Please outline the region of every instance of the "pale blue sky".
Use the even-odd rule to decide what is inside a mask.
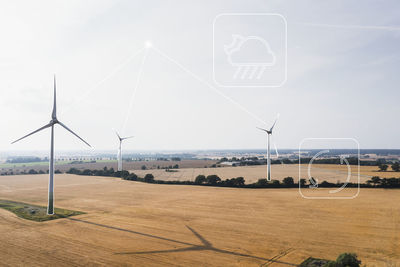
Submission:
[[[98,149],[115,149],[117,144],[112,128],[137,137],[126,145],[126,149],[159,149],[262,148],[266,145],[265,136],[254,128],[263,125],[255,117],[261,118],[270,124],[279,112],[280,116],[274,138],[278,148],[296,148],[304,137],[347,137],[357,139],[362,148],[400,148],[398,138],[400,131],[398,120],[400,112],[399,98],[400,32],[399,1],[309,1],[35,1],[1,2],[0,7],[0,122],[3,126],[0,132],[0,150],[48,149],[49,130],[13,146],[9,142],[45,124],[50,120],[52,75],[56,73],[58,78],[59,118]],[[288,33],[288,80],[281,88],[220,88],[213,82],[212,63],[213,20],[219,13],[242,13],[253,12],[282,14],[287,19]],[[57,127],[56,144],[59,149],[86,149],[73,137]],[[176,64],[159,54],[152,48],[148,50],[130,112],[129,108],[145,52],[144,43],[150,39],[155,47],[197,76],[191,76]],[[235,101],[254,116],[248,114],[197,79],[210,84]],[[263,24],[250,26],[263,28]]]

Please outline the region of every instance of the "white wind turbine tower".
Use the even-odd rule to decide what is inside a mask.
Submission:
[[[119,140],[118,158],[118,171],[122,171],[122,142],[127,139],[133,138],[135,136],[124,137],[120,137],[120,136],[116,130],[115,132]]]
[[[56,79],[54,75],[54,96],[53,109],[51,119],[49,123],[44,126],[11,143],[13,144],[27,137],[47,128],[51,128],[51,142],[50,151],[49,174],[48,197],[48,202],[47,215],[54,215],[54,125],[58,124],[74,135],[90,147],[91,147],[87,142],[80,137],[65,125],[57,119],[56,104]]]
[[[272,135],[273,129],[279,117],[279,114],[278,116],[275,120],[272,126],[269,130],[257,127],[259,129],[267,133],[267,180],[270,181],[271,181],[271,165],[270,148],[270,136]]]

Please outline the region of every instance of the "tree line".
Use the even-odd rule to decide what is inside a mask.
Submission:
[[[160,184],[176,184],[189,185],[212,186],[227,187],[250,188],[290,188],[305,187],[309,185],[306,179],[300,179],[300,185],[294,181],[293,177],[285,177],[282,181],[276,180],[268,181],[267,179],[263,178],[254,183],[246,184],[244,177],[239,177],[223,180],[217,175],[198,175],[194,181],[178,181],[158,180],[154,178],[153,174],[149,173],[142,177],[128,171],[116,171],[112,168],[103,167],[105,168],[101,170],[88,170],[90,169],[80,170],[75,168],[71,168],[66,173],[87,176],[96,176],[117,177],[126,180]],[[400,178],[382,178],[375,176],[365,183],[360,184],[360,187],[365,188],[400,188]],[[334,183],[324,181],[317,185],[322,188],[342,187],[345,184],[340,182]],[[346,187],[358,187],[358,183],[348,183]]]
[[[398,162],[396,162],[391,165],[391,169],[396,172],[399,172],[400,170],[400,163]],[[382,164],[378,165],[380,171],[387,171],[389,166],[386,164]]]
[[[42,159],[38,157],[17,157],[13,158],[10,158],[6,160],[6,163],[28,163],[37,162],[48,161],[48,159],[47,157],[43,159]]]
[[[226,162],[234,162],[233,166],[243,166],[262,165],[266,165],[266,159],[261,159],[257,157],[243,157],[239,158],[233,157],[230,159],[223,157],[216,163],[219,164]],[[386,165],[388,163],[386,159],[380,158],[376,160],[360,160],[356,157],[349,157],[346,158],[350,165],[356,165],[360,164],[360,166],[377,166]],[[270,164],[309,164],[313,157],[304,157],[299,159],[291,159],[287,158],[279,159],[272,159]],[[312,164],[341,164],[341,158],[322,158],[320,159],[315,159]],[[392,165],[399,166],[399,162],[394,162]]]
[[[17,171],[17,169],[15,172],[11,170],[12,171],[5,171],[0,173],[1,176],[5,176],[20,175],[29,175],[44,174],[49,173],[49,170],[44,171],[42,170],[37,171],[33,169],[28,170],[30,171],[25,170],[21,171]],[[54,173],[59,174],[63,173],[61,171],[57,169],[57,170],[54,171],[56,172]]]

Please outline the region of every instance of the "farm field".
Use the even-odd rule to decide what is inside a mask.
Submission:
[[[388,171],[380,172],[378,166],[360,166],[360,174],[363,176],[370,176],[370,177],[374,176],[378,176],[382,178],[391,178],[395,177],[396,178],[400,178],[400,172],[395,172],[391,170],[390,165],[389,166]],[[318,164],[316,167],[322,168],[327,170],[340,171],[346,171],[345,167],[343,165],[323,164]],[[351,169],[353,173],[357,171],[356,167]]]
[[[144,161],[124,162],[124,169],[140,170],[143,165],[148,169],[156,169],[157,166],[164,167],[168,167],[172,165],[178,164],[182,168],[203,168],[206,166],[208,167],[217,162],[216,160],[183,160],[181,161]],[[71,161],[56,161],[55,166],[56,169],[65,172],[71,168],[84,169],[103,169],[104,167],[117,169],[117,161],[109,160],[99,160],[95,162],[71,163]],[[48,170],[48,162],[34,162],[32,163],[16,163],[18,164],[4,163],[0,164],[0,171],[11,171],[9,170],[29,171],[30,169],[46,171]]]
[[[356,252],[366,266],[396,266],[400,264],[400,195],[398,190],[362,189],[359,196],[352,200],[308,200],[301,197],[296,189],[243,189],[194,186],[149,184],[122,180],[117,178],[91,177],[62,174],[55,176],[55,207],[87,212],[87,214],[40,223],[24,220],[5,210],[0,209],[0,252],[1,264],[6,265],[44,266],[123,265],[148,266],[202,266],[206,265],[215,266],[294,266],[309,256],[334,259],[342,252]],[[48,175],[0,176],[0,198],[42,205],[47,205]]]
[[[209,168],[188,168],[176,170],[176,172],[167,172],[164,170],[130,170],[140,176],[143,176],[147,173],[152,173],[156,179],[163,180],[185,180],[194,181],[197,175],[206,175],[216,174],[222,179],[228,179],[236,177],[244,177],[247,183],[255,183],[258,179],[266,177],[266,165],[261,165],[257,166],[245,166],[231,167]],[[335,183],[338,181],[346,180],[347,176],[347,167],[343,165],[314,164],[310,172],[312,176],[319,179],[319,181],[327,181]],[[275,164],[271,166],[272,179],[281,180],[286,177],[291,176],[297,182],[299,175],[299,164]],[[378,167],[362,166],[360,168],[360,180],[362,183],[368,180],[373,176],[387,177],[380,174],[388,175],[388,177],[400,177],[400,173],[390,172],[385,173],[381,172],[373,172]],[[357,182],[357,166],[351,166],[351,182]],[[302,178],[308,178],[308,165],[301,165]]]

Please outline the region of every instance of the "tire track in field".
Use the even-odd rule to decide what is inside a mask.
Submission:
[[[289,249],[282,251],[278,254],[273,257],[268,261],[267,262],[260,265],[260,267],[264,267],[269,266],[274,263],[279,259],[287,255],[295,250],[294,248],[289,248]]]

